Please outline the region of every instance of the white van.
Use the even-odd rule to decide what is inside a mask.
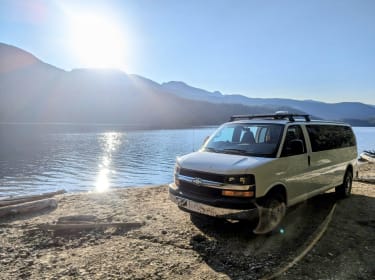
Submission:
[[[220,126],[205,142],[199,151],[177,158],[173,183],[169,185],[170,199],[178,205],[180,209],[195,214],[201,214],[226,219],[245,220],[257,218],[259,221],[254,233],[267,233],[277,228],[285,214],[286,208],[334,188],[339,197],[348,197],[351,192],[353,175],[356,171],[357,150],[355,137],[350,125],[344,123],[310,120],[309,115],[279,114],[270,115],[248,115],[232,116],[231,121]]]

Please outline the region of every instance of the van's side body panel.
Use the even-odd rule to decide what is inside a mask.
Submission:
[[[357,153],[357,146],[313,152],[312,150],[310,138],[305,124],[301,124],[306,141],[307,153],[305,162],[303,159],[299,158],[297,163],[294,162],[294,157],[288,157],[288,163],[293,166],[297,166],[300,170],[307,166],[304,172],[299,173],[300,175],[305,177],[301,182],[303,181],[304,187],[286,183],[288,196],[288,205],[293,205],[342,184],[345,173],[348,167],[352,166],[354,175],[355,174]],[[322,126],[328,124],[322,123],[315,124],[308,124],[311,126]],[[293,173],[290,173],[285,175],[288,177]]]
[[[309,179],[309,172],[307,154],[302,154],[289,157],[278,158],[266,165],[260,166],[252,170],[252,173],[255,174],[256,182],[256,196],[257,198],[265,196],[274,186],[281,185],[286,188],[287,200],[302,195],[306,192],[306,185],[310,184]]]
[[[307,172],[300,175],[305,177],[304,193],[296,192],[296,187],[290,184],[286,184],[288,196],[288,202],[287,200],[288,206],[301,202],[320,193],[324,193],[326,191],[342,184],[345,173],[349,166],[351,166],[355,175],[356,170],[356,160],[352,159],[356,157],[356,151],[352,148],[345,148],[336,150],[321,152],[310,153],[310,165]]]

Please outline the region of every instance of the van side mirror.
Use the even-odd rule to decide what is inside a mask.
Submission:
[[[291,154],[294,155],[303,154],[304,152],[304,148],[303,141],[299,139],[295,139],[291,141],[290,142],[290,150]]]

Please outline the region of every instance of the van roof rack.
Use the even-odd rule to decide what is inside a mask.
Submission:
[[[304,118],[306,122],[308,122],[312,119],[310,119],[310,115],[306,114],[262,114],[258,115],[256,114],[254,115],[235,115],[231,116],[230,120],[231,122],[236,120],[247,119],[274,119],[276,120],[287,119],[291,122],[294,122],[296,117],[299,118]]]

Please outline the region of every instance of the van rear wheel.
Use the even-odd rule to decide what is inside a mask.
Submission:
[[[336,195],[340,198],[346,198],[350,196],[351,194],[353,178],[353,175],[351,171],[347,171],[345,174],[343,181],[343,184],[335,188]]]
[[[258,207],[259,215],[259,220],[257,226],[253,232],[256,234],[264,234],[269,233],[277,229],[285,215],[286,209],[286,205],[285,200],[281,194],[277,193],[269,193],[263,201]]]

